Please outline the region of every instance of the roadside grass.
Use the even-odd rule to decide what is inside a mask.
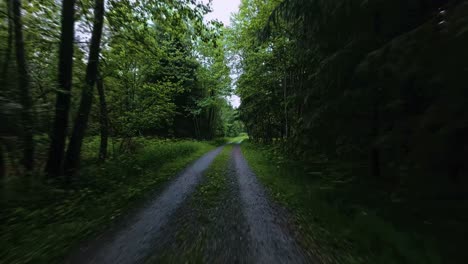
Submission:
[[[225,144],[238,143],[242,143],[244,140],[248,140],[249,137],[247,133],[241,133],[237,136],[233,137],[224,137],[215,139],[215,142],[218,144]]]
[[[247,133],[241,133],[236,137],[228,138],[228,143],[241,143],[246,140],[248,140],[249,137]]]
[[[444,241],[438,241],[427,232],[421,231],[430,224],[418,219],[412,219],[405,208],[412,205],[393,204],[380,195],[378,191],[372,192],[370,187],[364,183],[347,182],[343,180],[350,177],[342,177],[346,171],[353,171],[344,164],[323,163],[318,157],[315,162],[307,165],[285,158],[278,149],[270,146],[257,145],[247,141],[242,144],[242,151],[256,175],[269,191],[271,197],[290,211],[294,223],[299,233],[302,246],[308,249],[324,263],[367,263],[371,264],[404,263],[416,264],[421,263],[460,263],[442,261],[440,245]],[[447,241],[454,248],[457,244],[453,241]]]
[[[205,263],[204,257],[206,253],[208,241],[216,228],[218,217],[217,213],[219,209],[223,207],[224,197],[228,191],[226,174],[228,169],[228,162],[232,149],[232,145],[226,145],[223,150],[216,158],[204,174],[202,183],[197,188],[188,202],[188,207],[190,208],[193,218],[187,222],[183,222],[183,226],[178,227],[175,239],[175,244],[188,246],[182,250],[167,250],[161,255],[149,259],[146,263],[186,263],[189,259],[189,263]]]
[[[69,187],[65,189],[56,184],[32,179],[12,179],[2,184],[0,204],[0,263],[62,263],[71,249],[75,248],[81,241],[98,233],[113,223],[115,218],[123,214],[160,188],[181,170],[194,160],[217,146],[209,142],[201,142],[186,140],[167,140],[138,138],[134,140],[132,153],[114,153],[113,158],[101,164],[96,159],[99,143],[95,138],[88,138],[84,147],[83,165],[79,174]]]

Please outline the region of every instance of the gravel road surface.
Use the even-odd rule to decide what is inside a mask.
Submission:
[[[157,196],[144,207],[127,219],[115,230],[111,230],[80,249],[71,259],[70,263],[126,264],[131,263],[288,263],[315,263],[299,246],[288,222],[287,213],[269,200],[265,190],[249,167],[241,151],[240,145],[236,144],[233,148],[222,176],[226,177],[224,191],[209,205],[198,202],[195,190],[200,191],[197,187],[207,183],[208,179],[202,180],[203,173],[209,166],[220,152],[222,148],[209,152],[186,169]]]

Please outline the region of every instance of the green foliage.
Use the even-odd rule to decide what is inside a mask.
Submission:
[[[358,1],[336,0],[330,1],[308,0],[262,1],[244,0],[234,20],[234,26],[229,32],[230,50],[239,57],[237,66],[241,74],[237,82],[237,91],[243,101],[238,111],[252,140],[262,142],[280,140],[289,153],[306,162],[311,155],[322,155],[331,159],[339,159],[368,166],[360,178],[376,178],[387,191],[410,197],[465,196],[468,185],[466,162],[466,158],[467,104],[464,86],[467,53],[463,46],[466,41],[467,1],[455,1],[445,4],[440,1]]]
[[[249,136],[245,133],[241,133],[239,134],[237,135],[239,136],[229,138],[228,142],[231,143],[242,143],[244,141],[249,139]]]
[[[3,245],[0,251],[0,260],[10,263],[59,263],[72,247],[82,240],[99,232],[116,218],[138,203],[165,183],[191,162],[215,146],[207,143],[192,141],[155,140],[139,138],[134,140],[135,149],[133,153],[114,153],[115,158],[103,164],[95,163],[98,146],[98,140],[87,141],[84,147],[85,154],[85,164],[80,172],[80,180],[74,183],[71,188],[65,189],[48,184],[44,184],[33,179],[12,179],[3,186],[1,205],[1,229],[0,244]]]
[[[8,41],[12,36],[6,1],[0,2],[0,54],[1,80],[0,119],[3,123],[0,139],[1,172],[7,171],[1,185],[1,244],[0,259],[9,262],[57,262],[74,243],[99,230],[113,218],[118,216],[131,204],[170,178],[189,162],[216,144],[226,144],[225,139],[215,140],[226,135],[237,135],[243,128],[227,98],[231,93],[231,82],[225,48],[222,24],[216,21],[205,22],[204,17],[210,10],[208,5],[190,0],[172,1],[106,1],[105,21],[100,55],[99,76],[103,81],[107,104],[110,142],[108,151],[110,160],[102,164],[96,161],[100,139],[96,136],[102,128],[97,104],[93,105],[88,124],[87,135],[82,152],[83,166],[76,176],[72,178],[69,189],[62,189],[61,183],[44,179],[42,174],[53,120],[55,96],[57,92],[58,65],[61,23],[61,1],[41,1],[33,0],[23,4],[23,15],[26,57],[30,71],[33,108],[37,166],[34,177],[22,178],[24,172],[18,167],[22,147],[20,117],[15,113],[21,109],[17,88],[16,63],[13,56],[14,48]],[[89,53],[89,38],[92,27],[93,0],[83,0],[76,3],[72,91],[70,116],[77,116],[80,95],[85,83],[85,62]],[[163,138],[193,138],[214,140],[208,143],[158,139],[153,140],[134,138],[142,135]]]
[[[197,58],[196,54],[203,51],[200,45],[204,43],[194,34],[209,35],[212,29],[202,23],[200,14],[205,14],[205,7],[201,5],[194,9],[190,9],[188,3],[178,2],[171,2],[159,4],[155,2],[141,2],[113,1],[108,16],[111,33],[109,48],[104,51],[105,64],[103,68],[106,85],[109,89],[109,95],[110,107],[116,110],[111,113],[114,131],[118,135],[126,135],[130,136],[144,134],[166,136],[193,137],[202,137],[199,133],[194,133],[193,123],[197,121],[196,112],[187,110],[196,106],[198,101],[213,100],[219,97],[213,96],[210,91],[219,91],[218,86],[204,85],[203,80],[208,76],[201,71],[205,66],[203,58]],[[224,78],[229,74],[220,71],[216,78]],[[221,49],[216,49],[217,55],[222,60],[223,53]],[[203,131],[203,138],[213,138],[207,131]],[[210,105],[206,104],[199,108],[208,109]],[[207,54],[206,58],[211,59],[214,54]],[[141,14],[131,10],[142,10]]]
[[[2,244],[13,245],[2,249],[0,257],[12,262],[19,255],[24,262],[58,260],[69,245],[96,230],[133,201],[166,180],[191,159],[209,148],[207,144],[187,141],[142,140],[134,137],[187,138],[211,140],[216,144],[243,141],[248,135],[252,142],[277,143],[273,159],[278,167],[269,167],[260,154],[247,144],[247,153],[260,175],[282,175],[277,177],[260,176],[272,190],[272,195],[296,210],[297,221],[312,237],[303,243],[315,248],[324,261],[352,263],[391,263],[446,262],[450,255],[461,255],[450,244],[436,243],[442,254],[432,253],[434,240],[460,242],[467,229],[458,224],[466,220],[468,136],[467,79],[468,1],[414,0],[383,1],[379,0],[243,0],[238,14],[234,15],[232,28],[226,28],[218,21],[205,22],[203,17],[210,11],[209,5],[190,0],[107,1],[99,70],[106,94],[111,142],[109,149],[111,160],[102,164],[96,163],[98,140],[96,136],[102,128],[97,103],[92,109],[83,151],[84,167],[72,182],[73,190],[62,190],[57,183],[43,180],[42,173],[54,112],[54,102],[57,86],[61,20],[61,4],[54,0],[32,0],[22,5],[26,56],[33,106],[37,167],[33,177],[22,179],[24,171],[18,166],[23,146],[20,96],[11,27],[6,1],[0,2],[0,120],[2,124],[0,139],[1,174],[6,173],[1,192]],[[82,0],[77,3],[70,116],[77,116],[79,96],[83,88],[92,22],[92,0]],[[226,101],[234,86],[243,103],[236,110]],[[305,168],[293,173],[281,151]],[[416,215],[414,222],[403,218],[403,214]],[[447,217],[430,215],[431,209]]]
[[[108,136],[130,138],[137,136],[153,136],[169,138],[192,138],[209,140],[227,135],[233,136],[242,130],[242,126],[226,99],[231,93],[231,81],[225,47],[224,26],[219,21],[205,21],[204,17],[210,10],[209,5],[188,0],[174,1],[107,1],[99,65],[99,77],[102,81],[105,92],[107,106]],[[60,2],[50,0],[42,1],[33,0],[23,5],[23,12],[26,58],[31,79],[30,84],[33,103],[34,135],[51,134],[52,124],[57,87],[61,22],[61,7]],[[2,128],[1,140],[2,160],[9,159],[5,170],[7,175],[22,174],[21,170],[11,169],[22,159],[18,156],[23,146],[20,135],[24,132],[20,124],[21,117],[14,114],[14,109],[20,109],[14,52],[14,47],[8,40],[13,37],[6,4],[2,1],[0,17],[1,22],[0,31],[0,78],[2,93],[0,112],[0,119],[8,124]],[[92,24],[94,1],[85,0],[76,2],[75,35],[70,116],[75,117],[84,113],[77,113],[80,95],[85,86],[86,67]],[[87,126],[87,137],[101,133],[100,104],[93,104]],[[43,165],[47,149],[41,148],[36,151],[37,163]],[[39,165],[34,174],[41,175],[43,168]],[[97,93],[93,101],[98,102]]]
[[[301,245],[312,250],[323,263],[460,263],[465,257],[463,252],[454,253],[453,249],[459,247],[456,245],[467,243],[463,235],[454,236],[453,231],[462,229],[463,221],[454,222],[456,213],[453,211],[447,215],[445,211],[426,201],[415,203],[408,201],[390,201],[377,190],[366,184],[348,181],[346,174],[359,175],[359,170],[342,163],[327,162],[317,157],[313,158],[314,163],[310,162],[306,164],[287,158],[279,148],[254,144],[250,142],[244,142],[242,151],[257,176],[268,188],[270,196],[284,206],[291,210],[295,225],[301,234]],[[450,232],[451,239],[445,239],[448,225],[457,225]],[[451,202],[445,202],[446,206],[450,206]],[[416,212],[416,208],[425,208]],[[428,220],[437,218],[440,220]]]

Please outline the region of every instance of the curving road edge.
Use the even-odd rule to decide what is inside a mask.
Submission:
[[[172,215],[188,196],[192,193],[202,177],[202,173],[208,168],[215,158],[221,151],[223,147],[218,148],[204,155],[188,167],[157,196],[119,227],[118,230],[112,230],[108,236],[104,235],[92,242],[86,247],[82,248],[72,256],[68,263],[120,264],[139,263],[143,262],[146,256],[150,254],[161,230],[168,222]]]

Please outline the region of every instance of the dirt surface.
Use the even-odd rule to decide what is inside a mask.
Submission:
[[[169,227],[163,231],[162,239],[158,245],[148,263],[247,263],[251,259],[249,250],[248,229],[243,214],[235,166],[231,155],[228,165],[223,172],[223,176],[225,176],[225,187],[223,192],[216,201],[211,201],[210,204],[200,204],[200,198],[203,194],[198,192],[182,206],[174,216]],[[199,187],[208,185],[206,177]]]
[[[199,191],[204,185],[209,184],[209,179],[203,179],[202,174],[220,152],[221,148],[207,154],[187,169],[175,180],[153,201],[134,216],[128,219],[126,224],[109,236],[103,236],[80,251],[77,257],[72,258],[73,263],[222,263],[314,263],[296,243],[284,210],[280,210],[269,201],[264,189],[250,169],[240,150],[240,145],[235,145],[229,159],[221,174],[226,177],[223,181],[222,193],[209,203],[201,203]]]
[[[206,154],[187,168],[156,197],[134,215],[125,221],[126,223],[119,225],[119,229],[110,231],[113,234],[105,234],[81,249],[70,258],[69,263],[121,264],[134,263],[141,263],[152,252],[154,245],[158,243],[158,239],[162,229],[168,224],[168,220],[171,216],[187,197],[192,193],[202,176],[203,171],[207,169],[216,156],[222,151],[221,147]]]
[[[233,148],[233,155],[240,191],[244,214],[249,230],[249,236],[253,261],[252,263],[307,263],[305,255],[293,238],[291,230],[288,230],[288,222],[285,215],[279,213],[271,204],[268,200],[264,189],[258,181],[256,177],[249,167],[241,152],[240,146],[238,145]]]

